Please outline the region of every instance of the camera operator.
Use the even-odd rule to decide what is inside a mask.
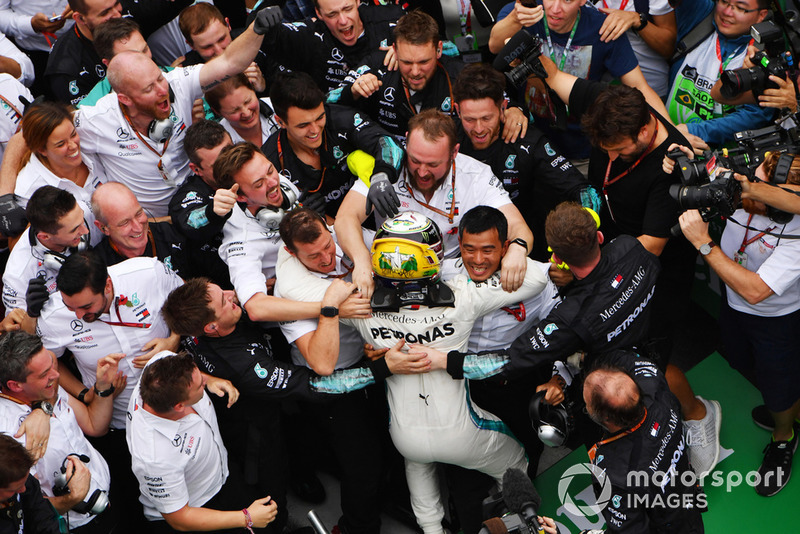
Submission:
[[[712,88],[710,95],[717,102],[728,105],[757,104],[762,107],[774,108],[779,110],[786,109],[793,114],[798,111],[796,81],[791,78],[796,75],[800,75],[800,72],[791,73],[787,72],[784,79],[771,73],[767,78],[775,87],[768,86],[763,91],[747,90],[733,96],[725,96],[722,91],[722,81],[718,80]],[[756,67],[752,60],[757,51],[756,47],[752,45],[748,47],[747,56],[742,63],[742,69],[750,69]]]
[[[797,444],[796,431],[800,429],[792,423],[800,408],[800,362],[797,358],[797,347],[800,342],[800,240],[788,237],[800,233],[800,217],[769,209],[763,203],[744,198],[741,209],[734,212],[724,230],[719,246],[711,240],[707,224],[695,209],[682,214],[679,220],[684,235],[725,284],[719,319],[725,357],[733,367],[756,384],[775,422],[775,428],[760,469],[755,491],[764,496],[772,496],[782,489],[789,479],[793,454]],[[770,153],[755,171],[756,177],[766,181],[800,184],[800,158],[788,154]],[[665,158],[664,171],[669,169],[672,160]],[[687,147],[680,147],[688,156],[691,152]]]

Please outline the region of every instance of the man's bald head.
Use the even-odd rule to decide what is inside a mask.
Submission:
[[[108,65],[107,74],[108,80],[112,88],[116,93],[125,93],[126,85],[132,80],[136,79],[138,75],[143,69],[147,69],[151,66],[157,68],[154,62],[148,56],[141,52],[127,51],[123,51],[111,58]]]
[[[134,194],[126,185],[115,182],[109,182],[102,185],[93,193],[91,201],[92,209],[96,219],[95,223],[106,236],[120,254],[127,258],[143,255],[149,239],[149,225],[146,214]]]
[[[138,205],[138,201],[132,191],[124,184],[117,182],[108,182],[97,188],[92,195],[91,200],[91,205],[93,213],[96,219],[104,224],[108,224],[107,213],[108,208],[115,205],[126,206],[134,204]]]
[[[583,393],[589,415],[596,423],[613,432],[635,426],[642,418],[644,414],[644,407],[641,390],[631,377],[624,369],[609,365],[599,365],[585,377]]]

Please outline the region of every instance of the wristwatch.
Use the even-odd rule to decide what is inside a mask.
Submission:
[[[699,251],[702,256],[707,256],[711,251],[713,247],[717,246],[715,242],[711,241],[708,243],[704,244],[700,246]]]
[[[97,384],[95,383],[93,388],[96,395],[100,396],[101,397],[107,397],[114,393],[115,389],[114,384],[110,385],[109,389],[103,391],[99,391],[97,388]]]
[[[54,409],[53,405],[47,401],[36,401],[31,403],[31,410],[40,409],[49,416],[53,416]]]
[[[644,13],[639,13],[639,26],[633,30],[637,33],[644,29],[647,25],[649,21],[648,19],[648,15]]]
[[[512,244],[516,244],[521,246],[527,252],[528,248],[528,244],[524,239],[520,238],[515,238],[509,243]]]
[[[332,318],[337,316],[339,313],[339,309],[333,306],[322,306],[320,314],[324,317]]]

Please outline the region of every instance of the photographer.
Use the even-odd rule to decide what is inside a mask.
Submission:
[[[711,90],[711,97],[717,102],[728,105],[757,104],[762,107],[778,109],[786,109],[795,114],[798,110],[796,82],[792,80],[792,76],[787,72],[785,79],[772,74],[768,76],[768,80],[777,87],[768,87],[756,95],[754,90],[748,90],[731,97],[727,97],[722,94],[722,81],[718,80]],[[749,69],[754,67],[752,59],[758,50],[752,44],[748,49],[747,56],[742,65],[742,69]]]
[[[800,234],[800,217],[769,210],[763,203],[744,198],[741,209],[734,212],[724,230],[719,247],[711,240],[707,226],[696,209],[683,213],[679,220],[684,235],[727,286],[722,299],[719,322],[725,350],[723,354],[731,366],[755,382],[775,422],[775,428],[760,469],[755,491],[764,496],[772,496],[782,489],[789,480],[793,453],[798,443],[793,422],[800,406],[800,360],[796,358],[800,337],[800,241],[787,236]],[[800,159],[794,155],[771,153],[755,171],[756,177],[766,181],[800,184]],[[668,171],[672,161],[665,157],[664,171]],[[691,151],[685,147],[679,147],[688,155]]]

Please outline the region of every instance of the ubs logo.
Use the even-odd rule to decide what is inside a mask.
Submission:
[[[395,98],[395,88],[393,87],[388,87],[384,92],[384,99],[389,102],[393,102]]]
[[[78,331],[82,329],[83,329],[83,325],[82,321],[76,319],[71,321],[70,325],[73,331]]]

